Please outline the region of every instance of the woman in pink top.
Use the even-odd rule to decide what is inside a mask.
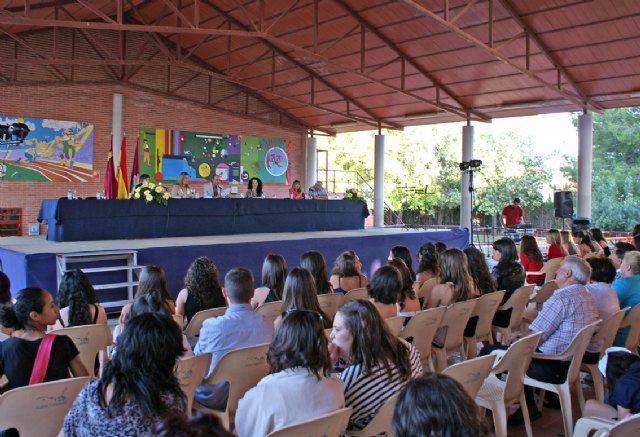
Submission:
[[[532,236],[528,235],[524,235],[521,239],[520,246],[520,262],[526,272],[536,272],[542,269],[543,265],[543,260],[542,255],[538,247],[536,239]],[[534,284],[538,281],[545,281],[545,274],[541,275],[532,275],[526,276],[526,284]]]
[[[301,184],[299,180],[294,180],[292,186],[289,190],[289,195],[290,199],[300,200],[305,199],[305,195],[303,190],[301,188]]]

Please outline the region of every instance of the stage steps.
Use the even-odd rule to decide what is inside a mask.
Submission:
[[[75,268],[79,268],[88,275],[98,296],[100,295],[100,290],[119,289],[126,289],[127,296],[127,300],[113,300],[99,299],[102,306],[106,308],[120,307],[133,301],[134,289],[140,282],[134,278],[134,270],[139,277],[139,270],[145,267],[137,264],[137,250],[108,250],[110,251],[86,252],[77,252],[56,254],[56,267],[57,287],[59,288],[64,273]],[[91,275],[97,273],[122,273],[126,274],[126,280],[110,281],[97,284],[91,279]],[[88,264],[97,263],[103,264],[111,261],[123,263],[122,265],[114,265],[90,267],[84,267]],[[75,264],[82,264],[82,267],[71,267]]]

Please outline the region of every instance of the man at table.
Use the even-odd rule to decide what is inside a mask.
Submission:
[[[213,178],[204,185],[203,192],[204,198],[213,198],[215,199],[220,198],[224,198],[228,197],[230,190],[222,188],[220,176],[218,174],[214,174]]]
[[[328,195],[327,191],[323,188],[323,185],[321,181],[316,181],[316,182],[313,186],[309,188],[309,192],[312,198],[317,199],[328,199]]]
[[[524,221],[523,218],[524,213],[523,209],[520,205],[521,201],[519,197],[515,197],[512,204],[510,204],[504,207],[501,214],[500,220],[502,224],[505,228],[522,223]]]
[[[143,185],[148,185],[150,181],[150,176],[147,174],[142,174],[143,175],[140,175],[139,183],[133,188],[135,189]]]

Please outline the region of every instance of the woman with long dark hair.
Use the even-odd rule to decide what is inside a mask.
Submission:
[[[498,290],[505,290],[505,294],[500,304],[503,305],[511,296],[515,290],[524,285],[525,277],[525,272],[522,266],[517,262],[518,256],[517,249],[513,240],[505,237],[496,240],[493,244],[493,260],[498,262],[491,272],[496,281]],[[492,323],[494,325],[506,327],[509,322],[511,314],[511,309],[507,310],[497,311]]]
[[[21,331],[18,335],[11,337],[0,343],[0,376],[5,375],[9,383],[3,388],[8,390],[29,385],[37,353],[44,338],[48,326],[55,324],[59,314],[59,310],[52,297],[48,291],[35,287],[21,289],[16,295],[14,305],[0,305],[0,324],[14,330]],[[47,382],[69,378],[70,373],[77,377],[89,375],[85,367],[81,362],[77,348],[69,337],[65,335],[54,336],[46,372],[42,382]]]
[[[416,349],[391,334],[381,316],[372,303],[366,300],[355,300],[347,303],[339,308],[334,319],[329,348],[333,360],[343,359],[347,366],[338,376],[344,383],[346,406],[353,408],[349,423],[349,428],[359,430],[365,427],[377,413],[386,400],[400,391],[409,380],[423,374],[419,354]]]
[[[423,283],[434,278],[438,278],[439,274],[439,263],[440,253],[434,243],[426,243],[421,246],[417,255],[418,262],[419,264],[416,272],[416,281],[422,284]]]
[[[154,265],[145,265],[140,274],[138,288],[134,297],[134,299],[145,295],[152,291],[155,291],[159,293],[165,301],[172,314],[175,314],[175,304],[169,293],[165,273],[161,267]],[[128,304],[123,307],[119,320],[120,330],[125,322],[131,304]]]
[[[579,230],[572,233],[573,238],[577,246],[579,254],[583,258],[587,255],[592,253],[596,253],[599,251],[592,242],[591,237],[589,233],[581,230]]]
[[[399,316],[410,317],[416,314],[422,308],[413,288],[414,281],[411,277],[411,273],[401,258],[395,258],[389,261],[388,261],[388,265],[397,269],[400,274],[402,285],[400,296],[397,306],[397,315]]]
[[[317,294],[325,294],[332,293],[333,289],[327,277],[327,267],[323,256],[320,252],[314,251],[308,251],[301,256],[300,263],[300,267],[307,269],[313,276]]]
[[[193,261],[186,274],[184,280],[184,287],[179,293],[176,300],[176,314],[184,316],[188,322],[199,311],[227,306],[226,300],[222,294],[218,271],[212,260],[203,256]]]
[[[335,261],[331,273],[330,282],[335,293],[345,293],[356,288],[362,288],[367,286],[367,278],[361,272],[361,262],[354,250],[349,250],[340,254]]]
[[[287,274],[287,265],[283,256],[275,253],[269,253],[264,260],[262,268],[262,283],[261,287],[268,289],[268,293],[264,302],[265,303],[279,301],[283,300],[283,294],[284,286]]]
[[[263,194],[263,184],[260,179],[256,177],[252,177],[248,182],[247,186],[247,190],[245,193],[245,198],[260,198],[264,197]]]
[[[239,437],[252,436],[264,436],[277,429],[343,408],[345,403],[342,381],[330,375],[331,365],[327,339],[323,329],[323,317],[314,311],[294,309],[286,313],[271,342],[267,357],[271,371],[269,375],[265,377],[240,400],[236,414],[236,431]]]
[[[594,247],[606,257],[608,257],[612,254],[609,247],[601,229],[597,228],[590,229]]]
[[[171,317],[153,312],[146,312],[130,319],[119,337],[117,351],[105,367],[101,378],[86,385],[78,395],[65,419],[63,428],[65,436],[79,436],[140,435],[147,431],[165,414],[174,412],[186,414],[187,400],[174,373],[177,359],[184,353],[181,330]]]
[[[397,316],[397,305],[400,301],[403,285],[402,278],[398,269],[390,265],[386,265],[381,267],[373,273],[370,281],[367,285],[367,289],[368,295],[375,307],[379,312],[383,319],[389,318]]]
[[[427,308],[433,308],[471,299],[477,295],[477,291],[468,270],[468,264],[466,256],[461,250],[454,248],[450,248],[445,250],[440,256],[440,283],[434,287],[427,303]]]
[[[57,297],[59,305],[62,308],[59,315],[58,324],[62,327],[80,326],[91,324],[107,324],[108,322],[105,310],[102,306],[98,305],[98,303],[95,291],[87,275],[78,269],[65,272],[61,281]]]
[[[525,272],[538,272],[544,267],[543,258],[536,241],[535,237],[528,235],[523,235],[520,244],[520,263],[525,270]],[[526,276],[526,280],[527,284],[535,284],[539,281],[545,281],[545,274],[540,275],[532,275]]]
[[[489,270],[487,264],[481,251],[473,246],[469,246],[463,251],[467,257],[468,265],[468,269],[471,276],[480,295],[487,294],[496,291],[496,283]]]
[[[392,260],[394,258],[399,258],[403,261],[409,270],[411,274],[411,278],[415,281],[416,275],[412,267],[412,258],[411,254],[409,250],[406,246],[396,245],[391,248],[389,256],[388,261]]]
[[[288,274],[284,285],[282,307],[282,314],[274,321],[276,329],[287,312],[295,310],[303,310],[314,311],[322,316],[324,328],[327,329],[331,327],[331,321],[321,308],[317,296],[313,279],[309,271],[300,267],[294,267]]]

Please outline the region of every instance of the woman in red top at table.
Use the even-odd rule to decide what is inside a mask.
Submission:
[[[550,229],[547,233],[546,237],[547,245],[547,261],[555,258],[565,258],[566,254],[562,246],[562,243],[560,233],[557,229]]]
[[[301,188],[301,184],[299,180],[294,180],[292,186],[289,190],[289,195],[291,199],[299,200],[304,199],[305,199],[305,195],[303,190]]]
[[[542,269],[543,265],[543,260],[542,255],[538,247],[536,239],[532,236],[528,235],[524,235],[521,239],[520,246],[520,261],[526,272],[536,272]],[[534,284],[538,281],[545,281],[545,274],[541,275],[532,275],[526,276],[526,284]]]

